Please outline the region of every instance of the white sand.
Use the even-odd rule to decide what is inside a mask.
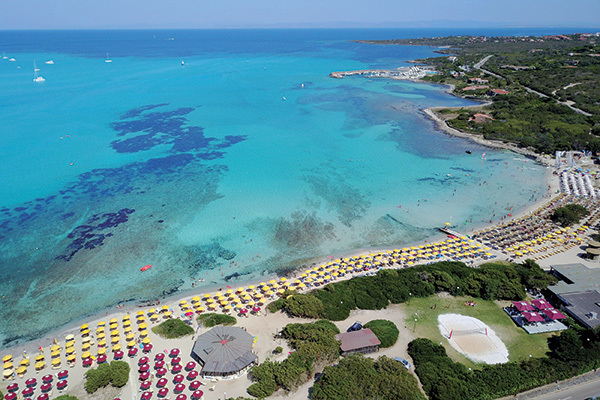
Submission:
[[[442,335],[447,338],[450,345],[456,350],[474,362],[481,362],[489,364],[496,364],[508,362],[508,350],[502,341],[498,338],[493,330],[481,321],[475,318],[458,314],[442,314],[438,316],[438,326]]]

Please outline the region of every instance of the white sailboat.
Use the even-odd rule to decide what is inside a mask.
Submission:
[[[112,59],[109,58],[109,54],[107,51],[106,56],[105,63],[112,63]]]
[[[36,82],[44,82],[46,81],[42,76],[38,75],[38,72],[39,70],[36,65],[35,60],[34,61],[34,76],[33,81]]]
[[[5,52],[3,52],[2,57],[2,59],[6,59],[5,60],[9,58],[5,55]]]
[[[53,65],[54,63],[54,61],[53,60],[49,60],[44,63],[46,64]]]

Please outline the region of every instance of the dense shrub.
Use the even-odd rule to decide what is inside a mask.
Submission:
[[[110,380],[112,385],[118,388],[122,387],[126,385],[129,379],[130,367],[128,363],[123,361],[112,361],[110,364]]]
[[[128,363],[123,361],[114,361],[109,364],[107,363],[100,364],[97,368],[88,370],[85,375],[86,380],[84,385],[85,389],[88,393],[94,393],[100,388],[107,386],[110,382],[114,386],[119,388],[125,386],[128,381],[129,377],[130,368]]]
[[[475,400],[488,400],[511,395],[556,381],[561,380],[596,369],[600,367],[600,339],[597,331],[572,328],[552,337],[549,341],[550,349],[549,357],[528,359],[523,361],[484,366],[479,370],[470,371],[462,364],[453,362],[447,355],[443,347],[427,339],[416,339],[409,344],[409,352],[415,364],[415,370],[427,395],[433,400],[448,400],[460,398],[467,398]]]
[[[0,391],[0,400],[3,400],[4,398],[4,393],[3,395],[2,391]]]
[[[103,363],[98,366],[97,368],[88,370],[85,374],[86,380],[84,387],[88,393],[94,393],[100,388],[107,386],[111,380],[111,369],[109,364]]]
[[[273,353],[276,354],[281,354],[283,352],[283,348],[281,346],[277,346],[274,350]]]
[[[237,321],[235,317],[223,314],[209,313],[205,313],[207,314],[202,314],[197,317],[197,321],[205,327],[213,327],[217,325],[235,325]]]
[[[525,287],[543,288],[554,280],[535,264],[521,266],[489,263],[477,269],[471,268],[460,262],[440,262],[434,264],[399,270],[380,270],[376,276],[360,277],[333,283],[305,294],[296,294],[278,300],[270,305],[272,310],[282,310],[292,316],[316,318],[324,318],[337,321],[347,319],[352,309],[383,309],[389,304],[403,303],[410,297],[426,297],[440,291],[447,291],[454,295],[465,295],[487,299],[522,300],[525,296]]]
[[[315,400],[393,399],[404,400],[425,400],[425,396],[419,389],[417,381],[401,364],[385,356],[379,357],[376,361],[359,354],[355,354],[341,360],[338,365],[325,367],[323,372],[313,387],[311,398]]]
[[[255,382],[247,389],[248,394],[260,398],[269,397],[277,388],[282,388],[287,391],[292,391],[307,381],[313,374],[317,364],[331,363],[339,358],[339,343],[334,337],[340,330],[330,321],[321,320],[307,324],[288,324],[282,331],[282,336],[289,340],[290,347],[296,350],[290,354],[288,358],[281,362],[277,362],[268,360],[261,364],[252,368],[250,375]]]
[[[78,398],[77,397],[65,394],[54,398],[54,400],[78,400]]]
[[[373,320],[364,325],[364,329],[365,328],[371,329],[380,341],[380,348],[387,348],[393,346],[396,342],[399,335],[399,331],[396,325],[392,321],[384,320],[379,320]]]
[[[589,215],[589,211],[585,207],[578,204],[569,204],[562,207],[557,208],[554,212],[551,218],[554,222],[558,223],[563,226],[568,226],[579,223],[580,219],[585,216]]]
[[[152,328],[153,332],[165,338],[172,339],[179,338],[184,336],[189,335],[194,333],[194,329],[183,321],[179,319],[168,319],[157,326]]]

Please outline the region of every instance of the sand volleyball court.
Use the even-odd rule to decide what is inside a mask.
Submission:
[[[443,314],[438,316],[438,326],[442,335],[446,338],[451,346],[456,350],[474,362],[481,362],[489,364],[495,364],[508,362],[508,351],[505,345],[496,335],[494,331],[481,321],[475,318],[458,314]]]

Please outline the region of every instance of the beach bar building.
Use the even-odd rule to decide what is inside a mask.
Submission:
[[[341,333],[336,335],[335,338],[341,341],[341,345],[342,355],[345,356],[354,353],[361,353],[366,354],[378,351],[379,346],[381,343],[377,337],[369,328],[356,331]]]
[[[205,378],[234,377],[240,376],[248,369],[257,363],[258,357],[252,351],[253,344],[254,340],[253,336],[243,329],[238,327],[216,326],[215,328],[199,336],[194,345],[192,351],[192,357],[198,361],[202,367],[201,376]]]

